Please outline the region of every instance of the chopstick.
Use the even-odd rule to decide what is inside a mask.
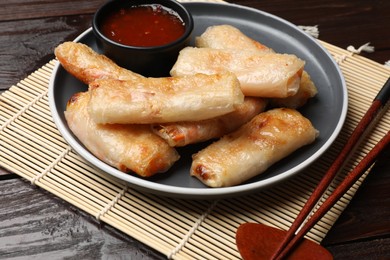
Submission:
[[[386,105],[390,98],[390,77],[381,89],[360,121],[352,133],[350,137],[337,157],[323,177],[287,232],[284,238],[273,255],[272,259],[281,259],[294,249],[297,244],[310,229],[333,205],[373,163],[376,157],[387,145],[389,141],[389,131],[385,136],[348,175],[329,197],[305,224],[304,227],[302,225],[308,216],[343,165],[355,146],[368,129],[371,124],[380,113]],[[299,227],[301,227],[300,231],[294,236]]]
[[[292,238],[283,250],[279,253],[275,259],[282,259],[287,256],[289,252],[291,252],[301,239],[332,207],[344,194],[348,189],[352,187],[355,182],[368,170],[375,161],[380,152],[388,146],[390,142],[390,130],[374,147],[360,162],[347,176],[341,183],[325,201],[310,218],[294,237]]]

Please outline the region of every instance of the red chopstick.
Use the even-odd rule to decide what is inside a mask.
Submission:
[[[374,147],[360,162],[347,176],[341,183],[317,210],[299,231],[289,242],[283,249],[275,259],[284,259],[294,248],[303,237],[332,207],[348,190],[370,167],[375,161],[380,152],[389,145],[390,141],[390,130]]]
[[[315,219],[318,221],[347,190],[347,186],[352,185],[373,163],[377,155],[389,142],[389,133],[385,136],[359,164],[345,179],[329,198],[322,204],[321,209],[319,208],[304,225],[298,233],[294,236],[295,233],[305,220],[341,168],[354,147],[365,133],[369,126],[383,109],[390,98],[390,77],[386,82],[373,101],[371,105],[354,130],[342,150],[321,180],[287,232],[286,235],[273,255],[272,259],[281,259],[291,251],[315,223]]]

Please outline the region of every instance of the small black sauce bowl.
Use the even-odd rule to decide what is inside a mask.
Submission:
[[[186,8],[181,4],[173,0],[114,0],[108,2],[99,8],[94,15],[92,23],[92,28],[96,38],[98,47],[102,50],[104,54],[115,62],[120,66],[147,77],[158,77],[169,76],[169,72],[176,61],[179,51],[189,45],[191,34],[193,30],[194,24],[192,16]],[[185,32],[180,38],[168,44],[159,46],[147,47],[130,46],[121,44],[110,39],[103,34],[100,29],[101,24],[107,14],[113,11],[133,6],[144,5],[150,4],[159,4],[176,12],[181,18],[185,25]]]

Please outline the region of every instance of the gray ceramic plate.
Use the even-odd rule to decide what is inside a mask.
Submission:
[[[294,25],[282,19],[267,13],[237,5],[210,3],[185,3],[194,17],[195,25],[193,36],[200,35],[209,25],[230,24],[238,28],[251,37],[272,48],[278,52],[294,54],[306,61],[305,69],[310,74],[318,89],[319,95],[299,111],[311,120],[313,124],[320,132],[318,140],[313,144],[299,150],[273,166],[264,173],[243,184],[234,187],[218,188],[208,188],[194,178],[189,176],[189,170],[191,163],[191,154],[202,148],[205,144],[191,146],[179,150],[182,158],[166,173],[160,174],[150,179],[144,179],[132,174],[125,174],[104,163],[91,154],[77,139],[70,131],[64,117],[64,111],[68,100],[74,93],[87,90],[87,86],[83,84],[70,75],[59,65],[54,69],[49,88],[49,97],[52,114],[55,122],[63,136],[73,149],[93,165],[107,173],[126,181],[134,188],[151,193],[182,198],[210,199],[242,195],[273,185],[298,173],[317,159],[329,148],[339,133],[345,120],[347,108],[347,92],[345,83],[340,71],[328,52],[314,39]],[[90,28],[74,41],[85,43],[99,52],[93,33]]]

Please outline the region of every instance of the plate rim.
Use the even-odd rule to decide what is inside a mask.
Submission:
[[[325,151],[329,149],[339,135],[345,122],[348,109],[348,93],[345,79],[340,68],[332,57],[328,50],[313,38],[305,33],[302,29],[288,21],[274,15],[257,9],[236,4],[204,2],[184,2],[185,5],[204,5],[229,6],[236,8],[245,9],[251,12],[255,12],[268,17],[279,21],[299,31],[307,36],[307,38],[320,48],[333,64],[333,69],[337,70],[337,75],[341,82],[343,97],[342,110],[336,126],[329,137],[322,146],[301,163],[275,176],[262,180],[251,183],[247,183],[229,187],[213,188],[208,187],[202,188],[181,187],[158,183],[121,172],[113,167],[99,160],[78,142],[66,129],[59,117],[54,115],[59,115],[54,98],[54,85],[58,71],[61,65],[58,60],[55,64],[49,81],[49,104],[53,120],[65,141],[82,157],[90,163],[96,168],[121,180],[126,182],[131,186],[138,190],[145,191],[149,193],[171,197],[206,199],[213,199],[219,197],[229,197],[242,195],[274,185],[301,172],[307,167],[320,158]],[[76,37],[73,41],[77,42],[84,38],[87,34],[92,33],[92,27],[90,27]]]

